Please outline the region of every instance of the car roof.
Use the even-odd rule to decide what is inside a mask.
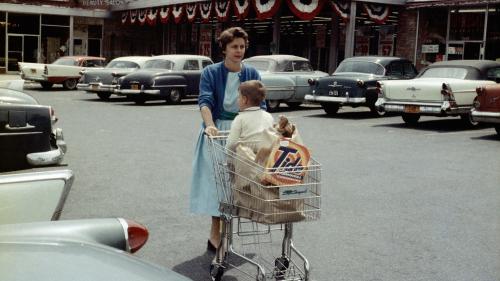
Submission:
[[[150,57],[150,59],[164,59],[173,60],[188,59],[186,58],[193,59],[206,59],[212,61],[209,57],[199,55],[181,54],[172,54],[168,55],[161,55]]]
[[[390,62],[402,60],[406,61],[410,61],[407,59],[402,57],[386,56],[356,56],[354,57],[347,58],[343,61],[359,61],[372,62],[381,64],[386,65],[390,63]]]
[[[268,55],[254,56],[247,59],[245,60],[257,60],[261,59],[268,60],[273,60],[279,63],[284,61],[288,61],[292,60],[297,61],[308,61],[308,59],[302,57],[291,55],[278,54],[276,55]]]
[[[493,61],[489,60],[452,60],[450,61],[446,61],[436,62],[427,67],[430,68],[436,67],[453,66],[464,66],[471,67],[479,69],[484,69],[497,66],[500,66],[500,63],[498,62]]]
[[[152,58],[154,57],[148,56],[125,56],[123,57],[118,57],[112,60],[113,61],[128,61],[139,62],[143,62]]]

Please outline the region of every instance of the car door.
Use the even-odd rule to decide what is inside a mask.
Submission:
[[[314,72],[309,62],[307,61],[293,61],[292,66],[293,64],[293,72],[295,83],[295,89],[294,98],[302,100],[306,94],[309,94],[311,88],[308,83],[308,79],[313,78]]]
[[[200,67],[200,61],[197,59],[187,59],[184,64],[183,68],[183,72],[186,78],[187,85],[186,88],[186,94],[189,95],[197,95],[199,90],[199,84],[201,72]]]

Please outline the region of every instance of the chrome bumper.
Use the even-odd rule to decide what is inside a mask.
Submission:
[[[51,165],[60,164],[67,150],[67,147],[62,133],[62,129],[58,128],[53,131],[55,133],[57,149],[49,151],[43,152],[31,153],[26,156],[28,163],[33,166],[38,166]]]
[[[143,90],[122,89],[119,89],[115,90],[115,93],[121,95],[136,95],[145,94],[156,95],[160,95],[160,90],[157,89]]]
[[[114,92],[117,86],[116,85],[112,85],[102,84],[101,83],[97,84],[89,84],[81,83],[77,84],[77,90],[82,90],[90,92]]]
[[[312,102],[319,102],[317,103],[325,102],[344,103],[349,104],[366,103],[366,98],[364,97],[358,97],[354,98],[350,97],[339,97],[321,96],[313,95],[307,94],[304,99],[307,101]]]
[[[476,122],[495,123],[500,123],[500,112],[492,112],[478,111],[475,109],[471,109],[472,120]]]
[[[20,75],[21,79],[29,81],[40,82],[47,82],[48,80],[48,78],[46,77],[39,77],[27,76],[23,74]]]
[[[418,114],[431,115],[453,115],[466,114],[470,112],[472,105],[466,106],[456,106],[447,101],[440,102],[436,103],[416,102],[408,102],[396,101],[398,102],[387,101],[383,98],[379,98],[376,102],[375,105],[379,111],[392,112],[405,113],[405,106],[418,106],[419,110]]]

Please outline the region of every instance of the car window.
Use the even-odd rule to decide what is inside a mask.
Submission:
[[[310,63],[307,61],[293,61],[293,70],[296,72],[308,72],[313,71],[311,65],[310,67]]]
[[[487,78],[488,80],[497,81],[495,82],[500,83],[500,67],[495,67],[497,68],[492,68],[487,71]]]
[[[464,79],[467,75],[468,72],[466,68],[454,67],[437,67],[433,68],[429,68],[425,70],[424,71],[420,76],[422,78],[449,78]]]
[[[269,70],[268,69],[270,65],[270,63],[269,61],[259,60],[251,60],[249,61],[245,61],[245,64],[252,66],[258,70],[263,71]]]
[[[154,59],[146,62],[144,66],[145,69],[153,69],[151,68],[160,69],[166,69],[170,70],[173,69],[174,65],[174,64],[172,61],[160,59]]]
[[[402,77],[403,75],[403,67],[402,63],[398,62],[394,62],[388,65],[386,75],[389,76],[398,77]]]
[[[212,64],[212,62],[208,60],[203,60],[202,63],[202,68],[206,68],[205,67]]]
[[[87,67],[97,67],[102,66],[102,61],[100,60],[88,60],[84,61],[82,66]]]
[[[382,65],[375,63],[371,62],[355,61],[350,60],[348,61],[343,61],[337,68],[335,72],[336,73],[349,72],[366,73],[378,75],[384,75],[385,69]]]
[[[282,71],[287,72],[292,72],[293,70],[293,62],[291,61],[289,61],[283,64],[284,66]]]
[[[137,63],[129,61],[122,61],[118,60],[120,61],[112,61],[105,67],[108,68],[138,68],[140,67]]]
[[[407,77],[413,77],[417,75],[417,71],[416,70],[410,62],[405,62],[403,65],[404,76]]]
[[[199,70],[199,64],[198,60],[186,60],[186,61],[183,68],[185,70]]]
[[[78,61],[74,59],[70,58],[60,58],[52,63],[55,65],[65,65],[74,66],[78,66]]]

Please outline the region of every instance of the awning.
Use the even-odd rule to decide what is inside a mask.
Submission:
[[[409,9],[423,8],[430,7],[447,7],[468,6],[484,6],[487,4],[495,4],[500,3],[500,0],[408,0],[405,6]]]

